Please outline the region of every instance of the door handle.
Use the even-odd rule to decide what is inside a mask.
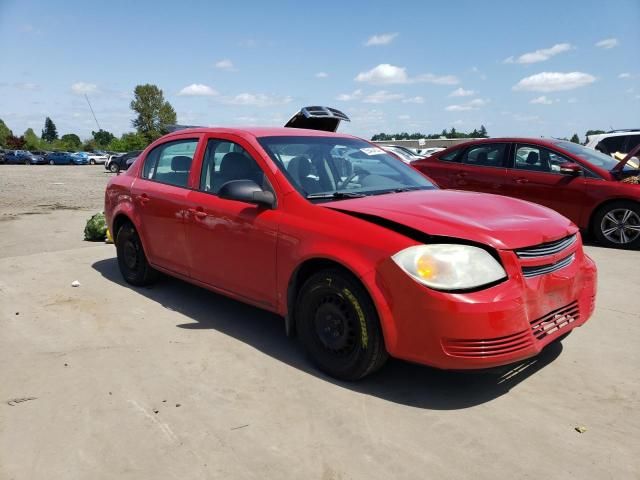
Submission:
[[[147,204],[150,200],[150,199],[146,193],[143,193],[138,197],[141,204],[143,205]]]
[[[529,180],[525,178],[519,178],[515,180],[516,183],[521,184],[525,184],[529,182]]]
[[[202,208],[203,207],[198,207],[196,208],[189,208],[188,211],[191,214],[196,218],[198,219],[202,219],[206,218],[207,215]]]

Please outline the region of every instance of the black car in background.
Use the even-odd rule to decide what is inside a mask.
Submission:
[[[137,151],[134,151],[118,155],[112,155],[109,159],[105,164],[105,169],[113,173],[116,173],[122,170],[127,170],[132,161],[139,156],[142,151],[141,150]]]

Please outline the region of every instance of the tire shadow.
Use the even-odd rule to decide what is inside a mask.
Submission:
[[[178,328],[195,330],[204,329],[213,329],[237,339],[286,364],[341,387],[396,403],[419,408],[439,410],[451,410],[468,408],[491,401],[507,393],[514,387],[554,361],[562,351],[562,343],[553,342],[536,357],[506,368],[502,372],[466,373],[445,371],[392,359],[378,372],[358,382],[343,382],[327,376],[314,368],[295,339],[286,337],[283,319],[274,314],[242,303],[174,278],[164,277],[152,287],[143,288],[133,287],[125,283],[120,274],[116,258],[95,262],[92,267],[106,279],[124,288],[132,289],[139,294],[191,319],[193,323],[176,324]]]

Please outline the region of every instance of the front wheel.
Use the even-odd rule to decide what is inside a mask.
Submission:
[[[117,163],[113,162],[109,165],[109,171],[113,173],[118,173],[120,169],[119,165]]]
[[[156,281],[159,273],[149,265],[139,236],[136,230],[132,224],[127,223],[119,229],[116,239],[117,258],[120,271],[126,281],[131,284],[137,286],[144,286],[149,285]]]
[[[640,248],[640,204],[635,203],[628,201],[615,201],[599,209],[594,217],[592,228],[598,241],[605,246],[626,249]]]
[[[296,328],[301,342],[312,361],[324,372],[339,379],[352,381],[365,377],[382,367],[388,357],[375,307],[367,292],[357,279],[351,275],[336,269],[330,269],[316,273],[305,282],[298,296],[295,309]]]

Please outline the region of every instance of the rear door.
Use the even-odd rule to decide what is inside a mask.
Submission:
[[[540,204],[548,207],[560,213],[570,219],[575,223],[579,223],[583,207],[589,203],[586,192],[587,184],[584,176],[575,176],[560,174],[560,163],[576,163],[559,153],[538,145],[530,144],[514,144],[513,153],[508,170],[505,194],[514,197]]]
[[[187,216],[187,196],[189,192],[189,177],[191,170],[191,164],[196,154],[199,138],[195,136],[169,141],[155,147],[145,158],[141,176],[134,181],[132,188],[133,200],[140,215],[141,232],[147,254],[151,263],[181,275],[188,276],[190,261],[185,229],[185,220]]]
[[[497,142],[495,143],[483,143],[470,146],[464,152],[461,157],[461,167],[453,179],[453,183],[452,188],[473,191],[497,194],[504,194],[504,186],[506,179],[506,163],[508,155],[509,144]]]
[[[442,188],[455,188],[455,183],[458,175],[463,169],[461,162],[463,150],[457,149],[442,155],[432,156],[418,161],[412,162],[412,166],[420,171],[436,182],[436,184]]]

